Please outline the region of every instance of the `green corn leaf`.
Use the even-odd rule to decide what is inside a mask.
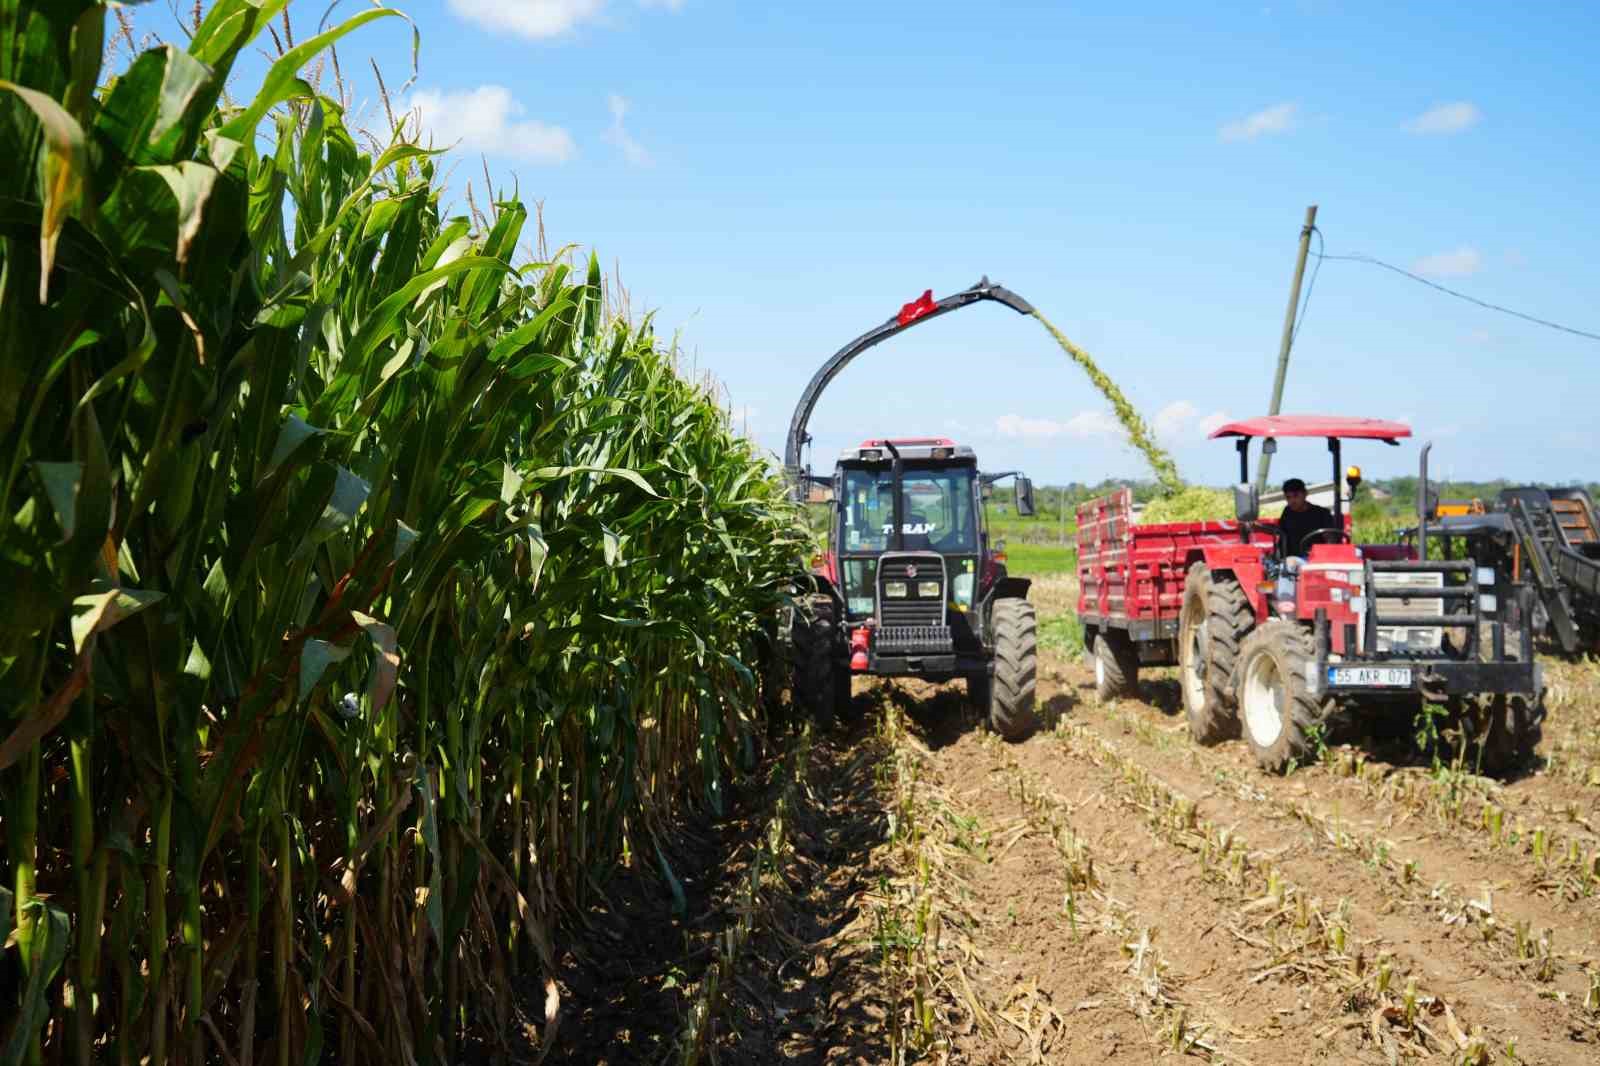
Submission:
[[[30,1044],[41,1028],[50,1010],[46,992],[65,959],[71,935],[70,919],[65,911],[39,901],[30,901],[28,908],[39,912],[34,924],[26,987],[22,991],[21,1003],[16,1015],[16,1024],[9,1041],[0,1054],[0,1063],[4,1066],[19,1066],[27,1057]]]
[[[75,653],[81,653],[84,645],[92,634],[109,629],[125,619],[166,598],[164,592],[108,587],[106,582],[96,581],[94,592],[74,598],[71,628]]]
[[[252,41],[264,26],[286,7],[290,0],[218,0],[209,10],[190,42],[190,54],[202,62],[220,67],[230,66],[233,56]]]
[[[332,492],[327,504],[309,539],[310,544],[320,543],[352,522],[365,503],[371,492],[370,484],[342,466],[337,468]]]
[[[38,119],[45,136],[46,154],[42,175],[42,195],[43,213],[40,225],[40,280],[39,301],[42,305],[48,301],[49,283],[59,238],[67,217],[80,209],[87,165],[85,140],[82,128],[63,107],[44,93],[0,79],[0,89],[15,93]]]
[[[412,783],[421,795],[423,806],[422,833],[429,857],[428,895],[425,907],[426,917],[436,943],[443,943],[443,912],[441,894],[441,866],[442,860],[436,812],[436,800],[431,778],[424,764],[418,763]]]
[[[380,8],[362,12],[351,17],[338,26],[289,49],[274,62],[256,96],[243,112],[224,127],[223,135],[239,141],[248,141],[261,121],[271,109],[291,98],[313,96],[298,72],[323,50],[362,25],[381,18],[405,16],[396,9]]]
[[[306,640],[301,650],[298,698],[303,703],[313,690],[329,666],[343,661],[349,657],[351,649],[313,638]]]
[[[291,414],[280,430],[278,437],[264,473],[269,474],[274,471],[300,448],[302,444],[325,431],[309,424],[298,416]]]
[[[392,626],[360,612],[352,610],[351,617],[374,644],[375,655],[367,689],[371,711],[376,714],[385,707],[394,690],[398,676],[400,665],[396,632]]]
[[[662,874],[669,886],[673,899],[672,912],[679,917],[687,913],[687,902],[685,893],[681,883],[675,875],[659,843],[655,842],[654,846]]]
[[[111,149],[120,160],[136,166],[175,163],[182,148],[193,140],[192,115],[214,82],[213,71],[203,62],[169,44],[143,52],[119,78],[97,113],[92,130],[103,149]]]
[[[78,493],[81,487],[83,478],[83,464],[74,462],[64,463],[52,463],[40,462],[35,465],[58,523],[66,540],[73,538],[76,527],[76,510]]]

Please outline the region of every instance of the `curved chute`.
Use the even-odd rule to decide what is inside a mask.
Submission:
[[[904,305],[897,314],[847,344],[826,361],[804,390],[793,414],[787,436],[784,464],[790,483],[790,490],[797,501],[804,498],[806,484],[811,478],[809,467],[801,468],[801,451],[812,439],[806,431],[810,416],[822,392],[838,373],[855,357],[884,340],[916,324],[982,301],[996,301],[1024,315],[1034,315],[1034,307],[1014,292],[991,282],[985,275],[973,286],[938,300],[933,300],[931,288],[916,300]]]

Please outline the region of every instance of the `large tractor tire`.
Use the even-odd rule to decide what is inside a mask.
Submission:
[[[1036,705],[1037,649],[1037,626],[1034,606],[1024,599],[1007,597],[996,599],[990,615],[994,643],[994,673],[988,681],[989,695],[988,716],[991,727],[1007,741],[1020,741],[1037,730],[1038,721]],[[969,694],[974,691],[969,680]]]
[[[1505,774],[1530,760],[1542,736],[1543,701],[1523,695],[1494,694],[1454,701],[1449,706],[1465,744],[1466,761],[1481,773],[1498,776]]]
[[[796,677],[796,695],[803,710],[812,720],[825,723],[848,714],[851,702],[849,673],[845,668],[839,653],[835,602],[830,597],[818,596],[810,600],[811,618],[796,617],[795,636],[797,648]]]
[[[1212,574],[1202,560],[1192,564],[1187,575],[1179,625],[1180,684],[1190,734],[1195,741],[1206,746],[1241,735],[1233,682],[1243,642],[1254,627],[1255,616],[1239,582],[1231,574]]]
[[[1306,665],[1314,660],[1314,643],[1310,630],[1282,619],[1272,619],[1250,633],[1239,651],[1239,718],[1244,736],[1259,766],[1270,773],[1283,773],[1293,765],[1309,761],[1314,753],[1315,741],[1332,709],[1332,699],[1313,695],[1307,686]]]
[[[1138,655],[1133,643],[1125,630],[1106,628],[1098,631],[1093,638],[1090,654],[1095,675],[1095,688],[1097,700],[1102,703],[1124,697],[1131,697],[1137,695],[1138,677]]]

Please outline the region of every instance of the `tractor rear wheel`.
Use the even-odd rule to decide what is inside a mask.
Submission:
[[[1191,738],[1205,746],[1239,736],[1240,728],[1232,682],[1242,643],[1254,626],[1255,616],[1239,582],[1231,574],[1213,574],[1203,561],[1196,561],[1188,571],[1179,625],[1180,684]]]
[[[1125,630],[1106,628],[1096,633],[1093,641],[1092,654],[1095,677],[1097,701],[1104,702],[1123,697],[1137,695],[1138,657],[1132,641]]]
[[[988,680],[989,695],[988,716],[992,728],[1005,739],[1015,741],[1026,738],[1037,729],[1036,694],[1037,659],[1037,626],[1034,606],[1024,599],[1008,597],[995,600],[991,613],[991,624],[994,642],[994,673]],[[974,690],[969,680],[969,694]]]
[[[1314,753],[1315,743],[1332,708],[1332,700],[1312,694],[1307,684],[1307,664],[1314,660],[1314,645],[1310,630],[1281,619],[1271,619],[1249,634],[1239,652],[1239,709],[1244,735],[1260,768],[1275,773],[1287,772],[1292,763],[1306,762]]]

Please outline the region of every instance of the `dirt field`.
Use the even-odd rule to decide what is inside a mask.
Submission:
[[[1188,740],[1171,671],[1150,671],[1138,698],[1097,706],[1087,667],[1048,653],[1040,661],[1039,697],[1047,725],[1023,744],[1001,743],[964,708],[961,685],[856,683],[857,721],[802,741],[793,783],[776,759],[769,788],[741,798],[740,813],[685,837],[674,860],[687,896],[676,909],[654,871],[612,891],[615,911],[601,922],[604,957],[570,955],[559,1060],[576,1062],[1073,1063],[1191,1056],[1226,1063],[1600,1063],[1600,667],[1553,664],[1540,767],[1504,783],[1425,763],[1408,744],[1356,737],[1285,778],[1257,771],[1240,741],[1202,749]],[[1061,588],[1040,588],[1041,613],[1063,608]],[[777,809],[784,846],[768,848]],[[751,879],[756,854],[769,855],[766,873]]]

